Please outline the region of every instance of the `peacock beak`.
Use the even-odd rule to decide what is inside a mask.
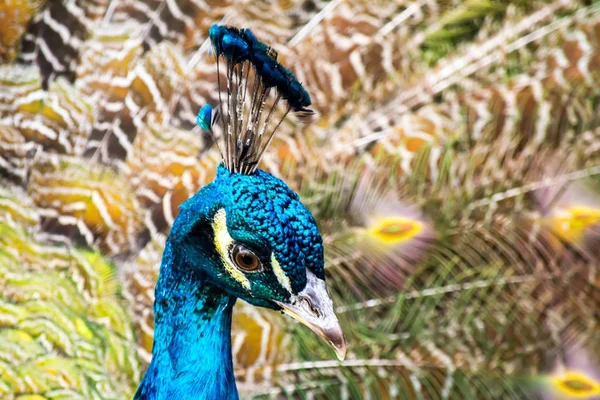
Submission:
[[[339,323],[333,308],[333,303],[329,294],[324,280],[318,278],[311,272],[307,270],[307,283],[305,288],[299,293],[293,296],[289,302],[275,302],[282,308],[283,312],[310,328],[314,332],[326,340],[335,349],[338,359],[344,360],[346,352],[346,341]]]

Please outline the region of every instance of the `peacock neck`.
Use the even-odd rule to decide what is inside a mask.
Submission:
[[[135,399],[161,400],[165,399],[221,399],[225,400],[238,399],[233,369],[231,350],[231,327],[232,309],[236,299],[206,281],[206,277],[198,270],[186,265],[185,256],[173,250],[171,243],[167,243],[155,292],[155,331],[151,363],[136,394]]]

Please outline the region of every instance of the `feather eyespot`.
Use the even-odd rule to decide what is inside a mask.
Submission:
[[[247,272],[251,272],[259,270],[261,266],[261,262],[256,254],[242,245],[240,244],[235,244],[232,248],[230,253],[230,257],[236,266],[241,270]]]

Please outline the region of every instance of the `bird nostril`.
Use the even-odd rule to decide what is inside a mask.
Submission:
[[[317,308],[313,306],[312,301],[308,298],[303,296],[300,300],[303,308],[308,312],[316,316],[316,317],[320,317],[321,316],[320,312]]]
[[[312,306],[310,302],[307,298],[302,298],[301,301],[301,303],[304,309],[311,312]]]

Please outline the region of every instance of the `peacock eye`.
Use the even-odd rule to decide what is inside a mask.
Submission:
[[[246,248],[242,244],[237,244],[232,247],[231,253],[231,258],[238,268],[244,271],[255,271],[259,269],[261,265],[260,261],[254,252]]]

